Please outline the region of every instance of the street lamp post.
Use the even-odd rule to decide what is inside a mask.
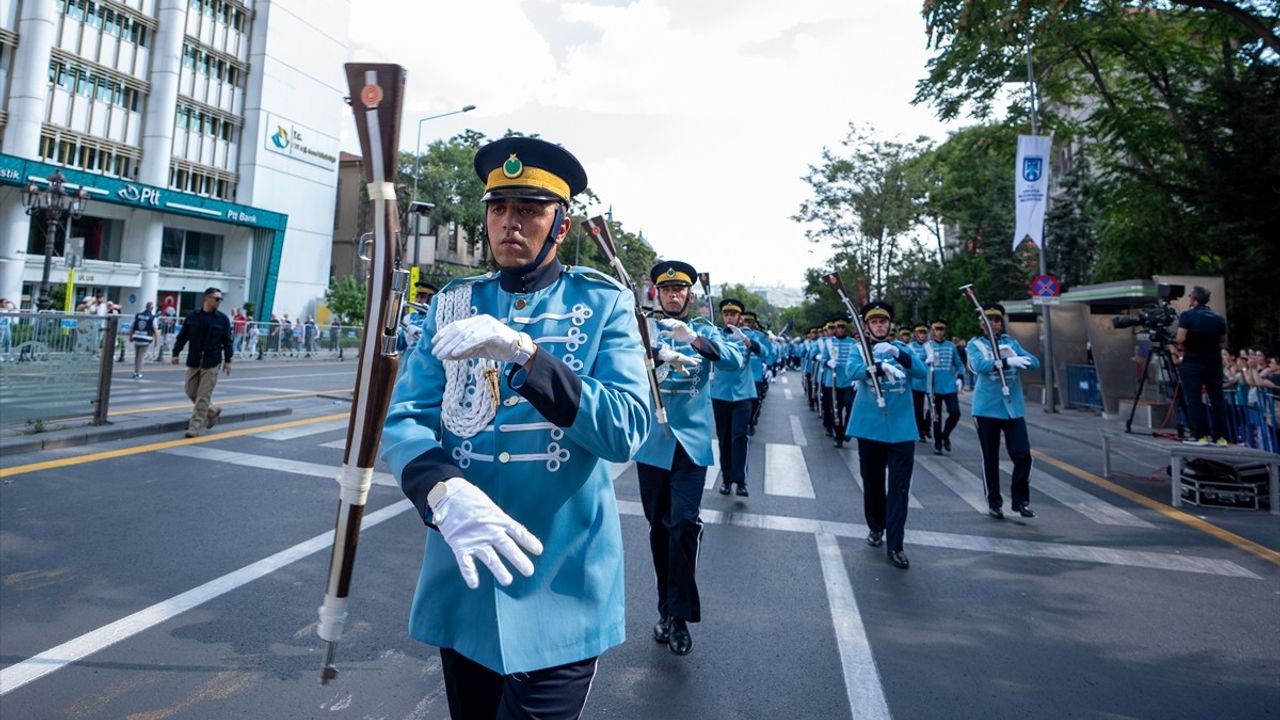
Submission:
[[[420,155],[422,124],[427,121],[456,114],[468,112],[475,109],[476,105],[468,104],[457,110],[430,116],[419,119],[417,125],[417,135],[415,149],[415,159],[413,179],[413,191],[411,197],[412,202],[417,200],[416,196],[419,179]]]
[[[913,324],[918,322],[918,306],[919,300],[927,294],[930,287],[927,281],[915,276],[911,276],[903,280],[901,286],[902,293],[905,298],[912,301],[913,305],[913,310],[911,319]]]
[[[43,271],[36,306],[41,311],[47,311],[52,304],[48,294],[52,258],[57,230],[64,217],[68,215],[73,219],[81,217],[87,203],[88,192],[83,186],[73,195],[67,193],[64,186],[66,178],[56,170],[48,179],[48,187],[42,192],[33,180],[23,191],[23,202],[27,215],[34,217],[38,211],[44,213],[46,222]]]

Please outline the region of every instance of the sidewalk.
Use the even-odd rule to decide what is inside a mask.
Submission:
[[[21,425],[0,426],[0,455],[5,456],[92,444],[151,435],[171,434],[173,439],[181,438],[191,416],[191,410],[174,410],[145,415],[123,416],[100,426],[93,426],[84,418],[62,421],[52,420],[45,425],[51,429],[37,433],[31,433],[28,427]],[[236,423],[290,415],[294,412],[291,407],[265,403],[248,406],[226,406],[220,417],[218,428]]]

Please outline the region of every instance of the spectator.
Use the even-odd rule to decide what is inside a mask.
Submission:
[[[11,313],[16,312],[16,308],[12,301],[0,296],[0,362],[7,362],[12,360],[12,318]]]
[[[304,343],[305,353],[307,357],[312,356],[317,350],[318,328],[317,324],[312,316],[307,316],[304,326]]]
[[[258,352],[258,359],[262,359],[262,355],[258,351],[257,345],[260,332],[259,323],[255,322],[254,317],[250,314],[246,316],[246,342],[244,352],[247,357],[251,357]]]
[[[129,342],[133,344],[135,350],[133,379],[140,379],[142,375],[142,364],[155,338],[156,332],[156,316],[153,310],[154,306],[153,302],[148,301],[143,311],[135,314],[127,338]]]
[[[241,308],[238,307],[233,310],[232,319],[233,345],[237,351],[244,349],[246,317]]]
[[[336,313],[332,315],[329,329],[330,341],[330,351],[336,353],[339,360],[343,360],[343,355],[341,343],[341,317]]]

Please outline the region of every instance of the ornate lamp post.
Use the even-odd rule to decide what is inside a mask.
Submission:
[[[46,223],[45,232],[44,260],[42,274],[36,306],[41,311],[47,311],[52,304],[48,294],[52,258],[57,230],[64,217],[68,215],[73,219],[80,218],[87,204],[88,192],[83,186],[73,195],[67,193],[64,186],[66,180],[60,172],[55,171],[48,179],[48,187],[42,191],[35,182],[31,182],[23,191],[23,204],[27,214],[34,217],[38,211],[44,214]]]
[[[919,300],[926,296],[930,288],[928,282],[916,276],[912,276],[903,280],[900,289],[904,297],[913,302],[912,323],[918,322],[918,306]]]

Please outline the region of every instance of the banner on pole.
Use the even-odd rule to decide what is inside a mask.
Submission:
[[[1015,232],[1013,242],[1014,251],[1025,240],[1029,239],[1043,249],[1043,233],[1044,219],[1048,196],[1049,158],[1051,147],[1051,138],[1046,136],[1019,135],[1018,140],[1015,173]]]

